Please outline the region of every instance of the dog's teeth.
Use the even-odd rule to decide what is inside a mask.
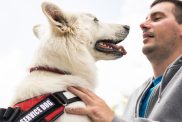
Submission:
[[[122,51],[121,47],[118,51],[122,52]]]

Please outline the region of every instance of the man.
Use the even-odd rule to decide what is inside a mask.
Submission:
[[[150,11],[146,19],[140,26],[143,32],[143,41],[144,45],[142,50],[151,64],[153,71],[153,77],[148,80],[139,88],[138,88],[130,98],[128,105],[124,114],[122,118],[116,117],[111,109],[107,105],[103,100],[90,91],[86,89],[82,88],[69,87],[68,89],[73,93],[80,97],[86,104],[86,108],[79,108],[75,109],[71,108],[66,108],[66,112],[74,114],[86,115],[90,117],[94,122],[182,122],[182,66],[182,15],[182,1],[178,0],[156,0],[152,3]]]

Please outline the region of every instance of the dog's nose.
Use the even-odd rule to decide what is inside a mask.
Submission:
[[[130,30],[130,26],[126,25],[123,26],[125,30],[129,31]]]

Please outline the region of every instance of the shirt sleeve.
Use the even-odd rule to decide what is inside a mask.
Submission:
[[[122,120],[120,120],[120,118],[116,116],[115,116],[112,121],[113,122],[122,122]]]
[[[135,118],[132,120],[124,120],[124,117],[123,119],[119,118],[121,117],[115,116],[112,121],[113,122],[159,122],[161,121],[156,121],[150,120],[146,118]]]

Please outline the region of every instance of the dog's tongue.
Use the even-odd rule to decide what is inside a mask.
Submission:
[[[123,55],[126,55],[127,53],[123,46],[121,45],[110,44],[110,46],[111,46],[118,51]]]
[[[128,54],[127,53],[123,46],[118,46],[120,52],[124,55]]]

